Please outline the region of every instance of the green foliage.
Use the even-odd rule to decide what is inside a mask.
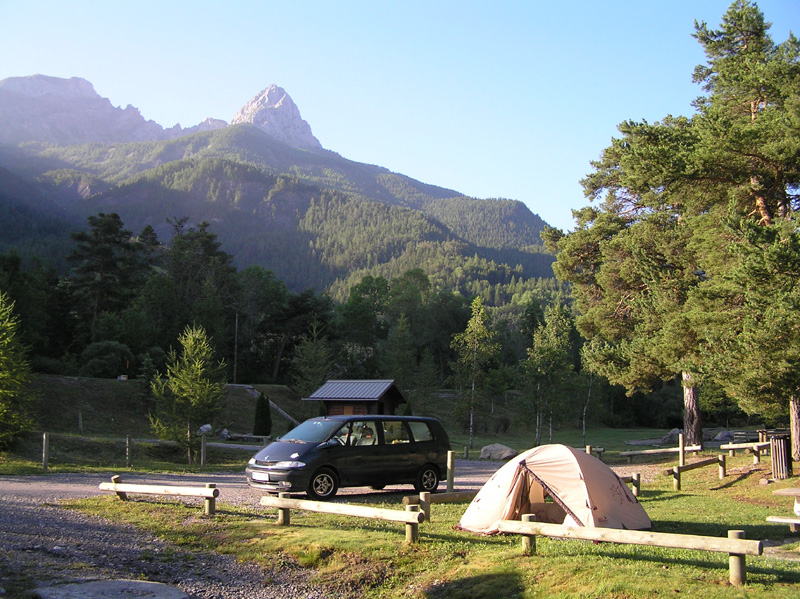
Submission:
[[[113,341],[103,341],[88,345],[80,357],[81,365],[81,376],[96,378],[115,378],[119,375],[123,374],[127,375],[130,371],[134,357],[132,352],[126,345]]]
[[[472,315],[465,330],[453,337],[452,346],[458,357],[458,366],[457,375],[461,383],[469,387],[469,448],[473,445],[475,410],[476,402],[479,398],[479,386],[490,362],[494,360],[499,350],[499,345],[494,334],[488,327],[488,316],[480,298],[475,298],[472,303]]]
[[[269,400],[264,393],[260,393],[257,400],[255,410],[253,430],[253,435],[260,436],[267,436],[271,435],[272,429],[272,422],[270,404]]]
[[[33,426],[29,411],[32,399],[27,388],[30,378],[30,372],[24,349],[17,335],[19,322],[13,311],[14,305],[0,289],[0,448],[7,449],[24,433]]]
[[[187,327],[179,339],[182,348],[179,354],[174,349],[169,352],[165,376],[152,382],[152,392],[155,406],[150,418],[153,431],[161,439],[174,441],[186,450],[189,463],[193,463],[200,440],[197,431],[200,426],[213,423],[222,408],[225,395],[225,363],[215,361],[214,352],[206,333],[201,327]]]

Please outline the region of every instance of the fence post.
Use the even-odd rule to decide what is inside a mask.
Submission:
[[[419,497],[419,505],[421,510],[425,515],[425,521],[431,521],[431,492],[420,492]]]
[[[413,523],[406,523],[405,531],[406,535],[406,542],[412,544],[418,542],[419,536],[419,524],[415,522]],[[407,512],[420,512],[420,505],[409,505],[405,508]]]
[[[733,554],[732,552],[729,556],[729,581],[734,586],[740,586],[746,583],[746,572],[745,555],[741,554]],[[741,539],[745,537],[745,532],[742,530],[728,530],[728,538],[735,539]]]
[[[455,452],[450,449],[447,453],[447,492],[452,493],[454,489],[454,482],[455,460]]]
[[[535,535],[531,534],[521,534],[522,550],[523,555],[534,555],[536,552],[536,544]],[[524,514],[520,517],[522,522],[535,522],[535,514]]]
[[[680,465],[672,468],[673,476],[673,487],[674,491],[681,491],[681,472]]]
[[[201,441],[200,464],[201,467],[205,466],[206,462],[206,435],[202,433],[201,437]]]
[[[131,469],[132,463],[132,453],[133,449],[132,444],[132,439],[130,433],[126,437],[126,467]]]
[[[204,504],[204,514],[207,516],[213,516],[215,513],[215,497],[206,497]],[[216,488],[216,483],[207,483],[205,488]]]
[[[679,451],[679,466],[685,466],[685,442],[683,433],[680,433],[678,437]]]
[[[277,525],[284,526],[290,526],[290,508],[278,508]],[[280,498],[289,498],[291,494],[287,493],[279,493],[278,496]]]
[[[641,483],[641,473],[634,473],[631,475],[632,481],[632,492],[634,496],[638,498],[640,493]]]
[[[592,455],[592,446],[590,445],[586,445],[585,448],[585,453],[589,455]]]
[[[722,480],[726,477],[726,458],[725,454],[718,454],[718,463],[719,479]]]
[[[49,432],[44,432],[43,435],[42,463],[42,467],[45,472],[48,468],[49,456]]]
[[[464,451],[464,460],[469,459],[469,447],[467,446],[465,446]]]

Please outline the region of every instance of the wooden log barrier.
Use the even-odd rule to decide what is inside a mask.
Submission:
[[[753,455],[753,464],[756,465],[760,463],[761,453],[770,448],[770,441],[764,442],[749,442],[722,444],[719,449],[726,450],[729,452],[729,457],[735,457],[736,450],[745,450],[751,452]]]
[[[287,493],[283,493],[278,496],[266,495],[261,497],[260,504],[266,507],[279,508],[278,525],[287,525],[290,521],[289,510],[294,509],[315,512],[343,515],[404,523],[406,527],[406,540],[411,543],[417,543],[419,534],[419,524],[425,520],[425,516],[418,505],[407,505],[405,511],[394,510],[349,504],[324,502],[289,498]]]
[[[748,540],[743,538],[744,531],[729,531],[729,537],[716,537],[640,531],[587,527],[574,527],[546,523],[504,520],[499,523],[499,532],[523,535],[528,537],[541,536],[623,544],[632,544],[725,553],[729,553],[729,577],[731,584],[738,586],[746,582],[745,555],[762,555],[763,547],[761,540]],[[535,540],[523,541],[523,547],[535,551]]]
[[[213,483],[209,483],[202,487],[155,485],[122,483],[119,475],[114,475],[109,483],[100,483],[99,490],[114,491],[121,500],[127,500],[128,493],[201,497],[205,499],[204,510],[205,515],[215,515],[215,500],[219,495],[219,490]]]
[[[719,454],[718,456],[697,461],[689,464],[681,465],[662,471],[662,475],[673,475],[673,487],[675,491],[681,490],[681,473],[707,466],[717,464],[719,469],[719,479],[722,480],[726,477],[726,458],[724,454]]]
[[[632,475],[620,477],[621,480],[626,483],[630,483],[632,487],[632,494],[638,498],[641,491],[641,473],[633,473]]]
[[[669,448],[664,448],[645,450],[640,450],[620,452],[620,456],[627,457],[629,464],[633,462],[633,457],[637,456],[658,455],[664,455],[672,453],[681,453],[681,447],[671,447]],[[684,453],[696,453],[702,451],[702,447],[699,445],[690,445],[683,448]]]

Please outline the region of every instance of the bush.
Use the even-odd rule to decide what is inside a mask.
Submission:
[[[271,435],[272,423],[270,405],[268,398],[262,393],[260,393],[256,403],[254,422],[253,434],[257,436],[267,436]]]

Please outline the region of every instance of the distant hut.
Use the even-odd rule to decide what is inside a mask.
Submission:
[[[303,399],[303,401],[321,401],[325,407],[326,415],[353,415],[382,414],[393,415],[398,406],[408,402],[393,380],[329,380],[309,397]]]

